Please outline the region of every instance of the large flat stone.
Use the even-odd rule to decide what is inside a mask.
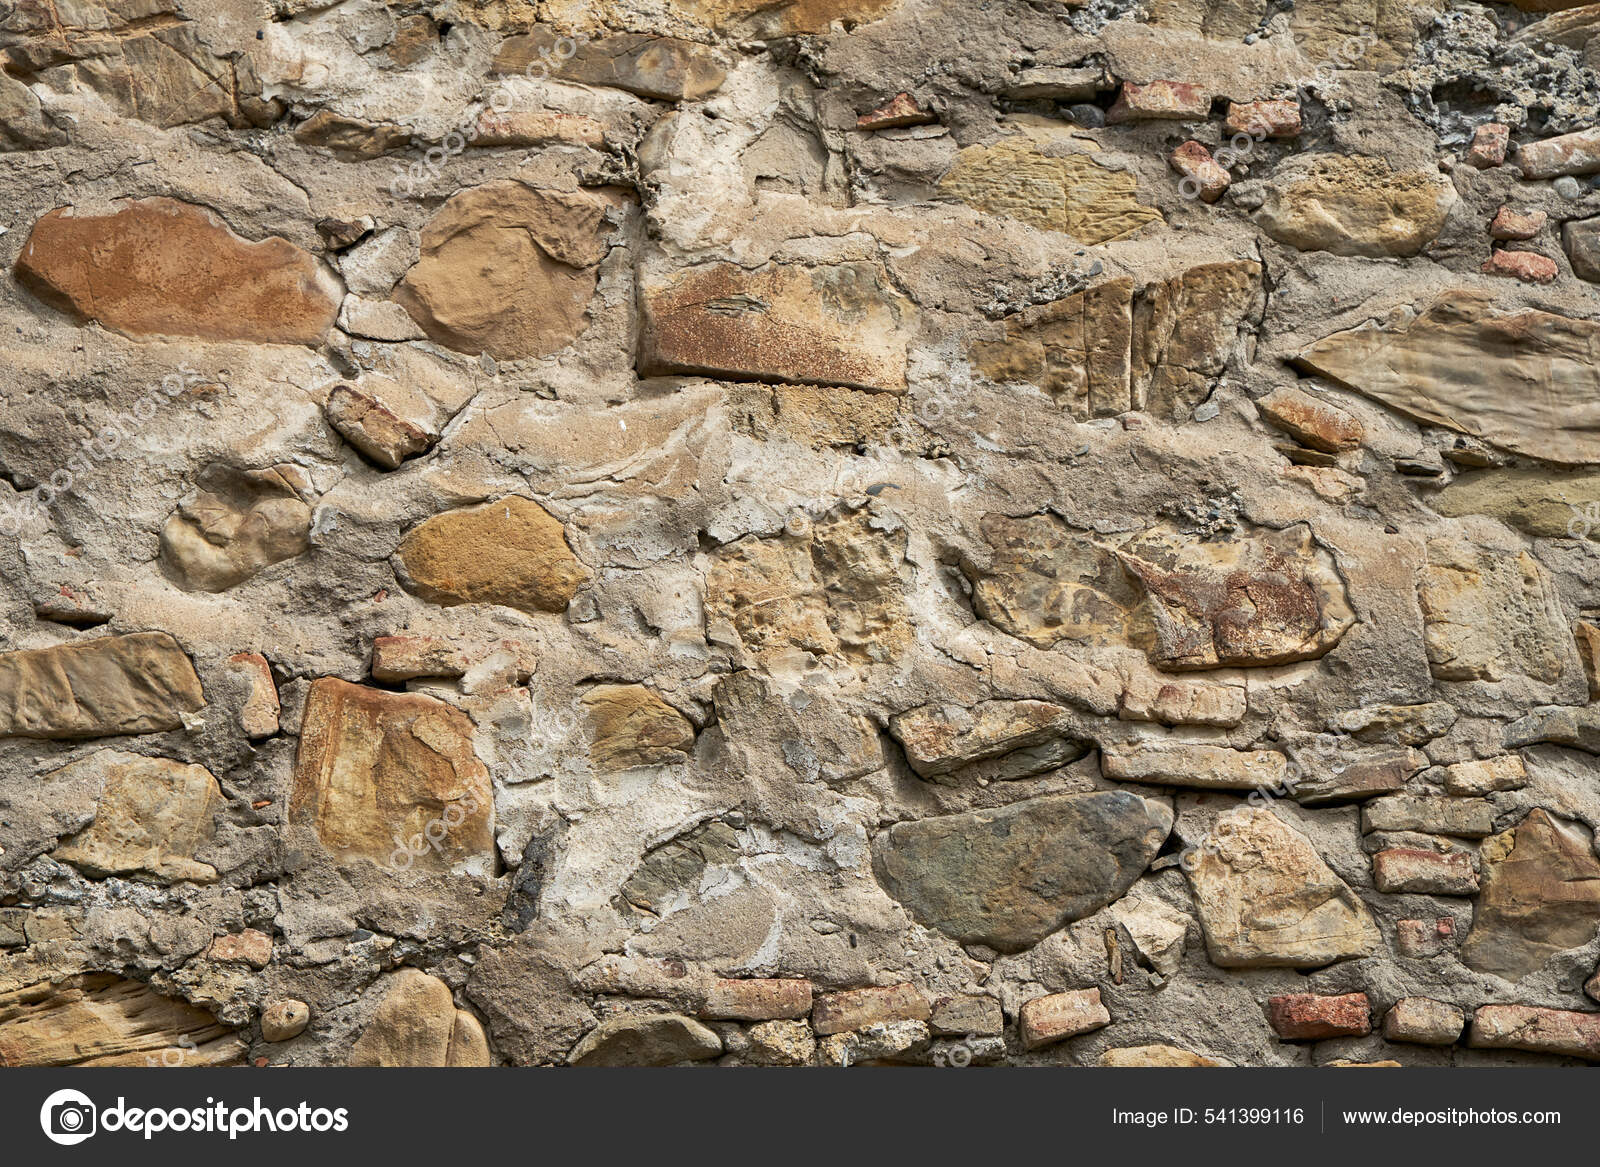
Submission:
[[[904,391],[911,304],[898,295],[884,271],[874,264],[860,262],[832,265],[771,264],[751,271],[729,263],[705,264],[679,272],[644,276],[642,299],[644,319],[638,366],[642,375],[699,374],[727,379],[833,385],[893,392]]]
[[[890,733],[903,744],[911,768],[925,778],[939,778],[981,761],[999,760],[995,777],[1021,777],[1051,769],[1081,757],[1088,748],[1067,735],[1066,708],[1041,700],[983,702],[972,708],[930,705],[907,711],[890,719]]]
[[[1395,171],[1379,158],[1319,155],[1292,162],[1268,182],[1265,200],[1255,219],[1272,238],[1303,251],[1325,251],[1344,256],[1413,256],[1438,236],[1457,197],[1453,186],[1434,170]]]
[[[1588,944],[1600,929],[1600,858],[1596,857],[1588,830],[1535,808],[1517,827],[1485,840],[1479,853],[1482,866],[1481,888],[1471,932],[1462,946],[1462,959],[1469,967],[1516,982],[1539,969],[1553,955]]]
[[[1072,920],[1081,918],[1117,900],[1148,867],[1171,829],[1172,811],[1162,804],[1121,791],[1037,798],[1002,808],[900,823],[879,834],[873,845],[874,869],[881,883],[920,923],[937,928],[962,943],[981,943],[1006,953],[1024,950]]]
[[[1407,325],[1392,327],[1369,325],[1334,334],[1310,346],[1295,359],[1302,368],[1323,375],[1418,420],[1462,432],[1517,453],[1564,464],[1600,463],[1600,323],[1532,309],[1501,313],[1488,294],[1471,288],[1445,293]]]
[[[107,973],[92,973],[0,992],[0,1067],[68,1066],[168,1067],[242,1064],[246,1043],[210,1014],[183,1001],[163,997],[144,984]]]
[[[57,208],[37,220],[18,258],[15,271],[18,280],[44,302],[82,321],[97,321],[105,327],[134,335],[188,336],[217,341],[318,345],[334,322],[342,290],[336,277],[312,255],[280,237],[253,242],[241,238],[210,210],[164,197],[136,201],[109,215],[77,215],[69,208]]]
[[[188,657],[170,635],[158,631],[103,638],[44,649],[0,653],[0,735],[66,739],[166,731],[182,727],[184,714],[198,711],[205,703],[200,682]]]
[[[214,836],[214,814],[225,805],[216,778],[202,766],[105,749],[48,776],[44,780],[88,781],[101,788],[91,825],[60,843],[52,856],[95,876],[136,875],[171,882],[182,880],[209,882],[218,878],[215,868],[196,860],[196,852]]]
[[[1211,961],[1223,968],[1293,967],[1311,968],[1370,954],[1382,939],[1367,907],[1321,858],[1306,837],[1268,810],[1245,806],[1221,815],[1186,867]]]
[[[289,822],[312,826],[325,849],[341,860],[367,859],[397,871],[483,869],[492,861],[493,798],[489,772],[473,751],[473,722],[463,713],[432,697],[377,690],[323,677],[312,684],[306,705],[289,808]]]

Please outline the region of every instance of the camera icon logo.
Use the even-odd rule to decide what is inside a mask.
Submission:
[[[60,1145],[76,1145],[93,1136],[97,1129],[97,1107],[87,1096],[77,1090],[65,1089],[51,1093],[40,1109],[40,1123],[47,1138]]]

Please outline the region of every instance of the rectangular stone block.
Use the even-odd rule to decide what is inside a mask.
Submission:
[[[1475,1048],[1500,1048],[1569,1056],[1600,1062],[1600,1014],[1518,1005],[1487,1005],[1479,1008],[1474,1015],[1468,1044]]]
[[[1418,849],[1395,848],[1381,851],[1373,856],[1374,883],[1378,891],[1390,894],[1407,893],[1450,895],[1474,895],[1478,890],[1479,880],[1471,855],[1465,852],[1443,853]]]
[[[1320,1040],[1333,1037],[1362,1036],[1371,1031],[1370,1007],[1366,993],[1355,993],[1332,996],[1305,993],[1276,996],[1268,1001],[1268,1017],[1274,1031],[1285,1040]]]
[[[167,632],[150,632],[106,637],[42,649],[0,653],[0,735],[53,739],[69,739],[166,731],[183,727],[183,714],[195,712],[205,705],[201,684],[187,655]]]
[[[893,986],[861,988],[822,995],[814,1000],[813,1027],[819,1035],[828,1035],[862,1029],[866,1026],[895,1021],[926,1021],[930,1015],[930,1005],[925,995],[912,984],[901,984]]]
[[[804,1017],[812,1011],[813,991],[811,983],[804,979],[719,979],[711,988],[700,1014],[706,1019],[749,1021],[790,1020]]]
[[[1024,1049],[1030,1051],[1107,1026],[1112,1021],[1109,1012],[1102,1002],[1098,987],[1035,998],[1022,1006],[1019,1015],[1020,1031]]]

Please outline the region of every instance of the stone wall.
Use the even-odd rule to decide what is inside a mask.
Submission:
[[[1340,0],[2,0],[0,38],[0,1064],[1162,1064],[1576,1064],[1600,1059],[1600,546],[1600,4]]]

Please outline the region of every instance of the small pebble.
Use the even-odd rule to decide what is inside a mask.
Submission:
[[[1584,193],[1583,184],[1579,182],[1577,178],[1570,176],[1563,176],[1555,180],[1554,187],[1557,194],[1568,200],[1576,200],[1582,197]]]
[[[1084,103],[1071,105],[1068,110],[1072,117],[1073,121],[1080,125],[1091,128],[1103,127],[1105,123],[1105,113],[1100,107],[1090,104]]]
[[[1220,415],[1220,405],[1213,401],[1202,404],[1195,409],[1193,415],[1194,421],[1203,422],[1211,420]]]

